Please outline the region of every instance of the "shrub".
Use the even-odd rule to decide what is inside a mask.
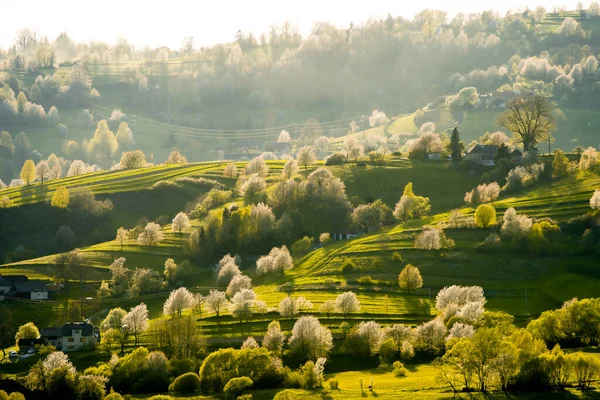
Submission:
[[[332,378],[327,381],[327,382],[331,390],[337,390],[339,387],[339,380],[336,378]]]
[[[233,378],[229,380],[223,389],[224,393],[229,396],[235,398],[239,395],[241,395],[243,391],[253,385],[253,381],[249,378],[245,376],[241,376],[243,377]]]
[[[200,379],[197,374],[192,372],[188,372],[176,378],[173,383],[169,387],[169,391],[177,394],[181,394],[185,395],[198,393],[200,389]]]
[[[363,276],[357,279],[357,282],[363,284],[372,285],[376,284],[376,281],[373,280],[372,277],[367,275],[368,276]]]
[[[309,252],[313,244],[314,239],[306,236],[305,236],[301,239],[300,239],[293,243],[291,250],[292,254],[296,257],[300,257],[308,253]]]
[[[349,258],[344,258],[343,260],[341,269],[343,273],[349,273],[353,272],[357,269],[355,263]]]
[[[405,368],[403,363],[399,361],[395,361],[393,364],[393,371],[395,376],[398,377],[405,377],[407,374],[407,369]]]
[[[364,162],[360,162],[356,164],[357,167],[361,167],[362,168],[366,167],[366,164]]]
[[[332,165],[338,165],[343,164],[346,162],[346,158],[344,154],[340,153],[336,153],[327,158],[325,165],[329,166]]]
[[[400,252],[394,252],[392,255],[392,261],[396,263],[401,263],[403,260],[403,258]]]

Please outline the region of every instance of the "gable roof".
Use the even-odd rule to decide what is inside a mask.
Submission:
[[[45,292],[49,291],[46,281],[36,280],[30,280],[32,281],[18,282],[14,283],[14,286],[17,293],[41,292]]]
[[[494,154],[498,151],[498,146],[494,145],[486,145],[476,144],[468,149],[467,152],[469,154]]]
[[[24,282],[28,281],[28,277],[24,275],[3,275],[3,278],[14,283],[20,282]]]
[[[72,332],[74,329],[78,329],[82,331],[82,336],[92,336],[94,332],[94,326],[86,322],[75,322],[73,323],[67,323],[62,326],[61,331],[61,336],[72,336]]]
[[[0,275],[0,286],[7,287],[11,287],[13,286],[13,282],[7,279]]]
[[[62,330],[60,327],[50,327],[48,328],[42,328],[40,334],[41,337],[46,338],[56,338],[61,336]]]

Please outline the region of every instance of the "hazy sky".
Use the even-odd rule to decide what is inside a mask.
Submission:
[[[232,41],[237,30],[256,33],[267,31],[269,26],[288,20],[297,26],[304,37],[310,33],[313,22],[328,21],[338,26],[347,26],[351,21],[357,24],[371,17],[381,17],[390,13],[395,16],[401,15],[409,18],[422,9],[429,8],[445,9],[451,15],[461,12],[477,12],[492,8],[503,13],[510,9],[533,8],[540,4],[551,10],[556,6],[574,9],[577,0],[505,0],[492,2],[484,0],[423,0],[419,1],[399,0],[307,0],[294,1],[284,0],[159,0],[104,0],[91,2],[79,0],[1,0],[4,17],[0,26],[0,47],[7,47],[12,45],[15,34],[20,28],[29,28],[53,39],[62,31],[66,31],[77,41],[101,40],[113,44],[119,36],[123,36],[139,48],[148,45],[152,47],[167,46],[178,49],[184,36],[194,36],[198,45],[210,45],[220,42]],[[584,1],[584,7],[591,1]]]

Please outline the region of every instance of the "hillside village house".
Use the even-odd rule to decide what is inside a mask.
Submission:
[[[37,345],[51,345],[64,352],[81,350],[87,348],[93,348],[100,340],[99,329],[87,322],[69,322],[60,327],[55,327],[43,328],[40,333],[40,337],[36,339],[20,339],[18,343],[19,351],[24,354]]]
[[[465,152],[464,157],[465,160],[472,161],[483,166],[492,167],[496,164],[494,160],[499,146],[493,145],[485,145],[477,144],[472,146]],[[509,151],[511,162],[517,164],[521,162],[523,154],[519,149],[512,147]]]
[[[75,351],[94,346],[99,342],[100,338],[99,329],[87,322],[69,322],[60,327],[43,328],[41,331],[41,337],[44,341],[44,343],[53,345],[59,350],[64,352],[69,351]]]
[[[50,292],[56,291],[55,287],[50,281],[36,280],[29,280],[25,275],[0,275],[0,301],[12,298],[23,298],[31,300],[48,300]]]

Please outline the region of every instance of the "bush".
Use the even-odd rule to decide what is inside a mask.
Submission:
[[[344,154],[340,153],[336,153],[327,158],[325,165],[329,166],[332,165],[338,165],[343,164],[346,162],[346,158]]]
[[[395,376],[398,377],[405,377],[407,374],[407,369],[405,368],[403,363],[399,361],[395,361],[393,364],[393,371]]]
[[[357,167],[361,167],[362,168],[366,167],[366,164],[364,162],[360,162],[356,164]]]
[[[337,390],[339,387],[339,380],[336,378],[332,378],[327,381],[327,382],[331,390]]]
[[[246,389],[252,386],[254,382],[249,378],[245,376],[237,378],[233,378],[229,380],[223,389],[224,393],[229,396],[235,398],[239,395]]]
[[[176,378],[173,383],[169,387],[169,391],[174,393],[183,395],[194,394],[200,391],[200,379],[197,374],[192,372],[188,372]]]
[[[353,272],[357,269],[355,263],[349,258],[344,258],[343,260],[341,269],[343,273],[349,273]]]
[[[376,281],[373,280],[372,277],[367,275],[367,276],[358,277],[357,282],[363,284],[372,285],[376,284]]]
[[[292,245],[291,250],[292,254],[296,257],[300,257],[310,252],[310,250],[313,244],[314,239],[306,236],[302,237],[304,238],[298,240]]]
[[[391,258],[393,262],[399,263],[403,261],[403,258],[400,252],[394,252]]]
[[[173,398],[169,396],[165,395],[156,395],[152,397],[147,400],[173,400]]]
[[[247,394],[239,396],[238,395],[237,400],[252,400],[253,398],[254,397],[250,394]]]

